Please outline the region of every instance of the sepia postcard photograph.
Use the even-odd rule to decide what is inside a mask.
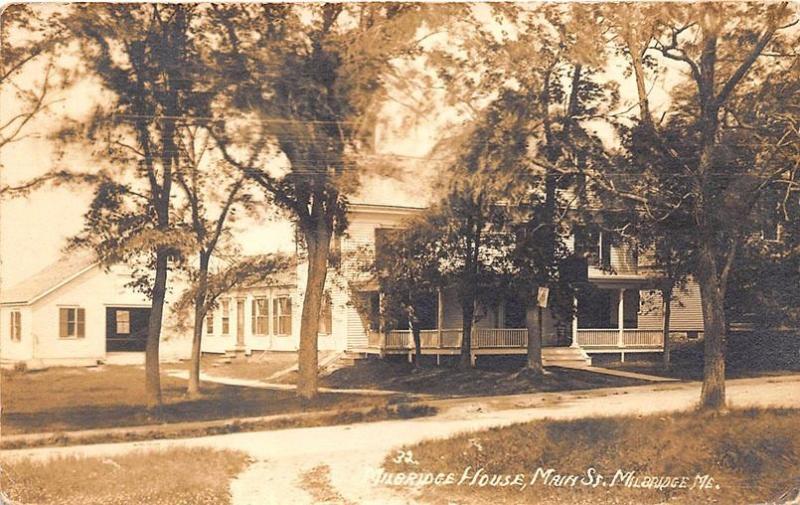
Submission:
[[[8,3],[0,8],[0,505],[608,505],[800,505],[800,3],[787,1],[557,2],[442,2]]]

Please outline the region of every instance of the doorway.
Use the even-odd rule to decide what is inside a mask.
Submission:
[[[146,346],[150,313],[150,308],[124,307],[106,307],[106,352],[143,352]]]

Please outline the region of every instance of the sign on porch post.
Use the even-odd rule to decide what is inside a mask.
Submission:
[[[538,289],[537,297],[538,313],[538,327],[539,337],[543,343],[544,340],[543,327],[543,309],[547,307],[549,295],[549,288],[540,286]]]
[[[537,295],[537,303],[538,307],[545,308],[547,307],[549,295],[549,287],[539,287]]]

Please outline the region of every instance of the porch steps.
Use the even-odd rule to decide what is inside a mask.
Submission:
[[[339,355],[338,359],[331,364],[334,366],[339,366],[339,368],[347,366],[353,366],[358,362],[367,359],[367,354],[365,353],[349,351],[346,351]]]
[[[592,362],[590,357],[579,347],[544,347],[542,350],[542,359],[544,367],[551,366],[584,367],[591,366]]]

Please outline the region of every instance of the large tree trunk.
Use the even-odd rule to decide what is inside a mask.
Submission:
[[[669,369],[671,365],[670,321],[671,315],[671,303],[673,288],[670,287],[662,291],[663,311],[662,318],[663,316],[662,335],[664,348],[663,353],[663,363],[665,368]]]
[[[320,222],[313,233],[306,233],[305,239],[308,249],[308,273],[301,317],[300,332],[300,343],[298,355],[298,375],[297,394],[302,398],[310,400],[315,398],[318,393],[318,332],[319,318],[327,273],[331,232],[320,217]]]
[[[475,233],[468,242],[469,246],[467,253],[465,268],[466,277],[462,282],[460,297],[462,312],[462,337],[459,366],[463,369],[472,368],[472,330],[478,290],[478,274],[482,224],[481,220],[470,219],[469,231]],[[476,206],[480,209],[480,201]]]
[[[471,340],[475,306],[475,300],[474,291],[471,291],[473,296],[468,296],[464,298],[461,305],[462,309],[462,340],[461,345],[459,366],[463,369],[467,369],[472,367],[472,344]]]
[[[418,322],[412,320],[411,327],[412,335],[415,349],[414,364],[415,367],[419,367],[421,358],[421,331]]]
[[[717,409],[724,408],[725,401],[725,324],[724,301],[717,271],[716,258],[711,248],[706,245],[702,248],[699,260],[698,279],[700,286],[704,325],[704,376],[701,394],[701,408]]]
[[[537,306],[529,306],[526,310],[526,325],[528,338],[527,347],[527,354],[526,369],[539,376],[544,373],[542,358],[542,348],[543,336],[541,330],[542,326],[541,315],[541,309]]]
[[[187,393],[190,396],[197,396],[200,392],[200,368],[201,356],[202,330],[207,310],[206,304],[206,300],[208,284],[208,271],[209,261],[207,255],[201,253],[197,291],[195,297],[193,336],[191,355],[191,360]]]
[[[145,352],[145,359],[146,379],[145,383],[146,395],[146,406],[150,409],[160,407],[162,400],[160,382],[159,348],[163,315],[163,308],[165,299],[168,267],[168,258],[167,253],[162,247],[156,251],[156,260],[155,277],[153,286],[151,308],[148,326],[148,334]]]

